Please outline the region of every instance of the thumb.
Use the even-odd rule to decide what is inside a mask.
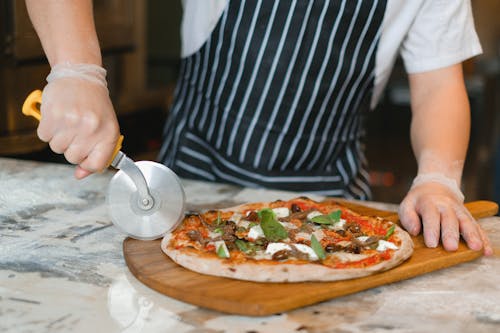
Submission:
[[[83,179],[93,173],[84,169],[79,166],[76,166],[75,170],[74,175],[76,179]]]

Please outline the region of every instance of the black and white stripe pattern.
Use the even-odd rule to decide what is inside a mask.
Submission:
[[[233,183],[245,186],[259,186],[354,198],[367,198],[370,193],[365,159],[360,141],[361,131],[361,114],[368,108],[373,82],[375,57],[386,0],[348,0],[314,1],[284,0],[278,1],[248,0],[244,1],[230,1],[217,26],[205,44],[198,52],[183,60],[171,115],[165,127],[165,140],[160,153],[160,160],[182,176],[186,177]]]

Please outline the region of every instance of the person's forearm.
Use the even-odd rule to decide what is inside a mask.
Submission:
[[[29,16],[40,39],[44,50],[51,66],[60,63],[68,62],[71,63],[84,63],[102,65],[100,49],[94,25],[92,6],[92,0],[73,0],[69,1],[53,0],[26,0]]]
[[[453,179],[460,185],[464,161],[468,145],[470,130],[470,109],[464,85],[461,65],[457,65],[434,72],[410,75],[410,80],[413,117],[411,127],[412,146],[418,163],[418,174],[424,174],[437,173]]]

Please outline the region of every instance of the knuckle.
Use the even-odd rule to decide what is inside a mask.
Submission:
[[[64,155],[66,159],[69,163],[77,165],[78,164],[82,161],[82,157],[81,154],[75,151],[68,149],[64,154]]]
[[[99,117],[95,114],[91,112],[89,112],[82,117],[82,124],[88,132],[93,133],[97,131],[99,129],[100,125],[100,121]]]
[[[61,154],[65,152],[66,148],[65,146],[60,143],[57,142],[53,140],[49,142],[49,145],[52,151],[53,151],[56,153]]]

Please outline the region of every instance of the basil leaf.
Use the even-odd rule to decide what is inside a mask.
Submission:
[[[318,257],[319,259],[323,260],[327,257],[326,256],[325,252],[321,244],[317,239],[313,233],[311,236],[311,247],[314,251]]]
[[[336,223],[340,222],[341,214],[341,210],[336,210],[338,211],[334,211],[327,215],[334,221],[332,222]]]
[[[327,215],[319,215],[312,218],[311,221],[318,224],[326,224],[330,225],[334,223],[332,219]]]
[[[253,227],[259,225],[257,224],[258,223],[253,222],[249,223],[248,228],[249,229],[251,229]]]
[[[340,220],[341,215],[341,211],[337,210],[327,215],[319,215],[312,218],[311,221],[318,224],[323,224],[332,225],[338,223]]]
[[[238,239],[238,240],[235,241],[235,243],[239,250],[245,253],[251,252],[250,251],[249,247],[248,247],[246,242]]]
[[[384,237],[385,241],[386,240],[393,234],[395,230],[395,226],[397,225],[393,224],[388,230],[386,233],[386,235]]]
[[[221,213],[222,212],[218,211],[217,219],[214,222],[215,226],[220,226],[222,224]]]
[[[288,237],[288,233],[284,227],[276,219],[275,214],[270,208],[266,208],[258,212],[261,219],[261,227],[267,240],[275,242],[284,239]]]
[[[223,258],[229,258],[229,254],[227,250],[226,249],[225,244],[220,244],[218,247],[216,252],[218,257]]]

